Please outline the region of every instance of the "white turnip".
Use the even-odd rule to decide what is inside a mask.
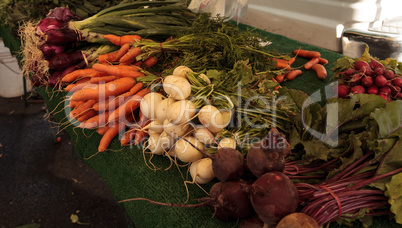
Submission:
[[[174,146],[175,154],[178,159],[183,162],[194,162],[200,159],[204,156],[202,152],[199,152],[204,150],[204,145],[195,138],[191,136],[181,138],[176,142]]]
[[[165,78],[163,82],[163,88],[166,93],[168,97],[172,98],[176,100],[183,100],[188,98],[191,94],[191,85],[187,79],[180,76],[170,75],[166,77]]]
[[[180,124],[188,122],[190,122],[196,113],[196,107],[192,101],[188,100],[178,100],[170,105],[171,106],[168,108],[166,117],[171,123],[176,124]]]

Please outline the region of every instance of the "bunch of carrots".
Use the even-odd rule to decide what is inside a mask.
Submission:
[[[282,69],[286,70],[283,73],[279,74],[274,77],[274,81],[281,83],[287,80],[288,81],[294,80],[298,76],[302,74],[302,70],[290,67],[297,57],[301,57],[309,59],[304,65],[304,69],[309,70],[314,70],[320,80],[326,80],[327,76],[327,72],[325,66],[329,61],[321,57],[321,52],[299,49],[297,49],[292,52],[295,56],[288,60],[282,59],[273,59],[276,63],[276,69]]]
[[[108,148],[111,142],[117,135],[121,134],[120,143],[124,146],[133,143],[137,145],[143,141],[147,135],[146,125],[149,125],[149,120],[140,112],[139,107],[141,99],[147,94],[151,92],[150,89],[144,87],[143,83],[137,81],[138,78],[145,76],[147,72],[141,66],[152,67],[156,62],[154,58],[152,61],[145,61],[139,64],[135,57],[141,52],[132,47],[133,42],[136,42],[142,38],[136,35],[117,36],[113,35],[106,35],[104,36],[116,45],[120,46],[119,50],[99,56],[97,62],[93,64],[91,68],[79,69],[74,71],[64,76],[62,80],[65,86],[64,90],[68,92],[67,96],[68,106],[71,110],[68,116],[71,122],[80,128],[85,129],[95,129],[102,137],[99,144],[98,152],[103,152]]]

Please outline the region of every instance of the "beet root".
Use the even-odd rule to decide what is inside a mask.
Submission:
[[[224,147],[217,150],[212,158],[212,167],[216,178],[222,182],[226,182],[232,180],[239,180],[243,177],[245,168],[244,159],[242,155],[238,150],[232,148]]]
[[[231,181],[223,183],[219,182],[215,184],[211,187],[209,196],[211,197],[209,204],[209,206],[213,212],[213,216],[223,221],[231,221],[236,220],[240,218],[245,218],[249,216],[254,213],[254,211],[249,198],[249,194],[250,184],[242,180],[237,181]]]
[[[275,128],[272,128],[264,139],[259,142],[253,144],[250,148],[247,154],[247,166],[250,171],[257,177],[259,177],[265,173],[273,171],[278,171],[283,172],[285,165],[285,158],[290,151],[290,146],[286,139],[286,137]]]
[[[293,183],[284,173],[280,172],[268,172],[263,175],[256,180],[251,186],[250,193],[250,197],[251,203],[255,211],[261,220],[268,225],[272,225],[276,223],[281,219],[287,215],[295,212],[298,205],[298,193],[296,188]]]
[[[280,220],[276,227],[277,228],[319,228],[319,226],[317,222],[311,217],[306,214],[302,213],[293,213],[286,216]]]

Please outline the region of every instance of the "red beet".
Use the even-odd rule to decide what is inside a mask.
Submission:
[[[215,184],[211,187],[209,196],[211,197],[211,201],[209,202],[209,206],[213,212],[213,216],[223,221],[231,221],[236,220],[240,218],[245,218],[251,215],[254,211],[249,198],[250,184],[242,180],[237,181],[231,181],[223,183],[219,182]]]
[[[270,226],[276,223],[281,219],[287,215],[291,213],[295,212],[298,205],[298,193],[296,188],[293,183],[284,173],[280,172],[268,172],[260,177],[252,184],[250,192],[250,197],[251,203],[255,211],[259,217],[262,221]]]
[[[238,150],[232,148],[224,147],[217,150],[213,156],[211,157],[213,170],[216,178],[222,182],[226,182],[232,180],[238,180],[242,178],[244,174],[245,168],[244,159],[242,155]]]
[[[365,89],[364,87],[360,85],[355,85],[357,86],[352,87],[350,91],[352,94],[363,94],[365,93]]]
[[[247,166],[250,171],[257,177],[259,177],[265,173],[273,171],[283,171],[285,167],[285,158],[290,151],[290,146],[286,139],[286,136],[279,132],[276,128],[272,128],[264,139],[259,142],[253,144],[250,148],[247,154]]]

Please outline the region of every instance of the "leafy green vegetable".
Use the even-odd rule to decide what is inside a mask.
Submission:
[[[402,190],[401,192],[402,184],[402,173],[401,173],[394,175],[391,180],[391,181],[386,184],[387,190],[385,191],[385,195],[389,197],[389,202],[391,205],[391,210],[395,215],[395,219],[397,223],[402,224]]]

